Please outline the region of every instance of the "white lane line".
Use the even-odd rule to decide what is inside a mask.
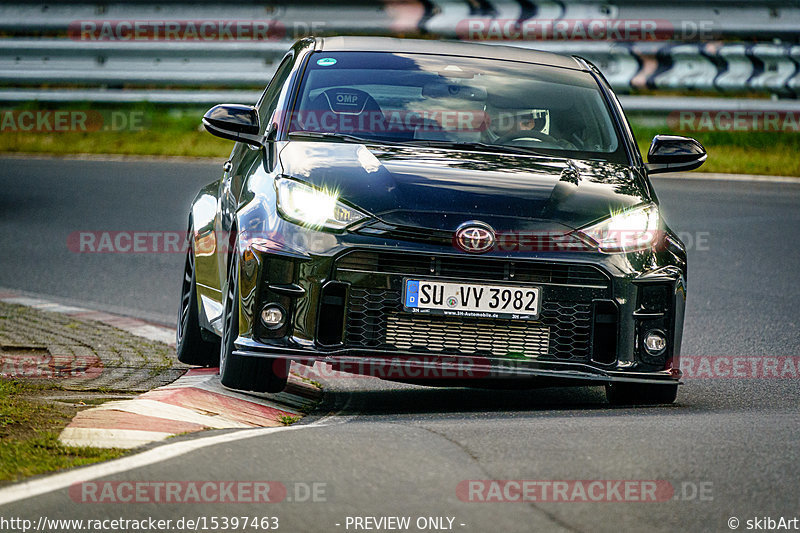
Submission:
[[[82,428],[66,427],[58,438],[63,443],[70,446],[86,446],[90,442],[92,447],[101,448],[122,448],[129,449],[154,442],[164,440],[174,435],[174,433],[140,430],[118,429]]]
[[[39,310],[40,310],[64,314],[74,314],[81,313],[89,311],[82,308],[58,304],[58,303],[43,302],[32,306]]]
[[[22,305],[35,308],[42,305],[46,303],[44,300],[22,296],[14,297],[4,298],[3,301],[8,303]],[[82,308],[80,311],[84,311]]]
[[[350,404],[351,395],[349,395],[343,407],[319,419],[311,424],[241,430],[236,430],[225,434],[166,444],[138,454],[90,466],[83,467],[21,483],[0,489],[0,506],[49,493],[66,488],[73,484],[109,476],[147,466],[178,457],[214,445],[263,436],[278,432],[328,426],[333,419],[339,424],[347,422],[356,416],[345,417],[345,420],[337,420],[338,414]]]
[[[18,298],[27,298],[33,302],[44,303],[54,303],[63,306],[62,312],[66,314],[83,313],[102,313],[122,318],[136,320],[146,324],[150,324],[174,331],[175,328],[171,326],[175,319],[172,315],[162,315],[158,313],[147,312],[124,307],[101,304],[97,302],[82,301],[74,298],[58,297],[48,294],[41,294],[8,287],[0,287],[0,293],[5,295],[1,300],[9,303]]]
[[[0,300],[7,303],[27,306],[39,310],[59,313],[68,315],[85,314],[110,315],[114,318],[124,319],[130,323],[125,325],[115,324],[113,319],[107,320],[101,317],[95,318],[88,315],[87,319],[110,325],[136,336],[170,345],[175,343],[175,329],[168,327],[149,324],[142,320],[112,312],[107,312],[61,304],[44,299],[30,296],[21,295],[2,298]],[[10,290],[8,292],[16,292]]]
[[[757,175],[735,174],[709,173],[698,172],[696,173],[683,173],[661,174],[652,176],[651,179],[655,180],[666,179],[691,180],[728,181],[741,182],[755,182],[778,183],[800,184],[800,177]]]
[[[73,484],[113,475],[165,461],[211,446],[245,439],[265,436],[274,433],[323,426],[324,418],[312,424],[305,425],[239,430],[224,434],[161,445],[150,450],[131,456],[74,470],[9,486],[0,490],[0,505],[5,505],[18,501],[38,496],[66,488]]]

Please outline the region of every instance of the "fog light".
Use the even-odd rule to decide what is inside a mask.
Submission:
[[[644,346],[648,353],[652,355],[657,355],[663,352],[667,345],[667,341],[663,332],[656,330],[651,330],[646,335],[644,339]]]
[[[261,312],[261,320],[264,326],[270,329],[277,329],[283,326],[285,321],[285,312],[280,306],[273,304],[264,307]]]

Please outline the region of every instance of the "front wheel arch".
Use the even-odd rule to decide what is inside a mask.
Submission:
[[[219,341],[214,337],[210,338],[200,325],[200,306],[196,286],[195,254],[192,239],[191,217],[187,237],[188,241],[184,266],[177,326],[176,331],[176,351],[178,360],[186,364],[197,365],[206,367],[214,365],[217,359],[219,351]]]
[[[238,251],[234,250],[229,259],[229,275],[224,293],[223,334],[219,353],[220,369],[220,380],[223,386],[233,389],[265,393],[274,393],[281,392],[287,384],[289,362],[284,360],[262,357],[249,357],[234,354],[235,342],[239,332],[241,297],[239,287],[239,267]]]

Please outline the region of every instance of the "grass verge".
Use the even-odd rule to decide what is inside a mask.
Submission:
[[[3,117],[0,123],[0,153],[93,154],[206,157],[225,158],[230,152],[233,143],[207,134],[200,125],[200,119],[206,108],[189,106],[169,107],[150,104],[105,105],[86,103],[47,105],[31,103],[11,109],[2,109]],[[669,125],[666,116],[631,116],[631,122],[641,151],[646,154],[651,138],[658,133],[693,136],[703,143],[709,154],[709,160],[698,171],[709,172],[800,176],[800,133],[792,132],[710,131],[677,131]],[[24,131],[18,127],[21,111],[37,111],[36,117],[42,117],[42,112],[69,111],[65,131]],[[46,130],[46,125],[56,122],[52,116],[36,128]]]
[[[61,402],[45,401],[36,399],[44,392],[58,388],[53,385],[6,379],[0,379],[0,485],[26,477],[71,467],[89,464],[118,457],[123,454],[125,450],[76,447],[65,446],[58,441],[58,434],[71,420],[78,408]]]
[[[706,132],[677,130],[665,125],[642,124],[633,118],[631,122],[640,150],[645,158],[653,136],[660,133],[694,137],[703,144],[709,154],[708,161],[697,171],[708,172],[794,176],[800,176],[800,159],[796,155],[800,150],[800,133],[790,132],[734,132],[718,131]]]
[[[105,105],[86,103],[60,104],[43,104],[29,103],[10,109],[4,107],[0,128],[0,152],[44,153],[61,155],[74,154],[104,154],[203,157],[224,158],[230,153],[234,143],[213,136],[205,132],[199,122],[206,108],[183,106],[174,108],[147,104]],[[60,115],[63,127],[58,131],[47,131],[48,127],[57,128],[59,124],[56,118],[56,112],[67,112]],[[34,123],[20,114],[26,111],[34,111]],[[26,131],[22,128],[32,123],[35,131]]]

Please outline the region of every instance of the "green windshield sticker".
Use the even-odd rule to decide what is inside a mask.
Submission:
[[[317,59],[317,64],[321,66],[331,66],[335,64],[336,64],[337,60],[333,58],[322,58],[318,60]]]

